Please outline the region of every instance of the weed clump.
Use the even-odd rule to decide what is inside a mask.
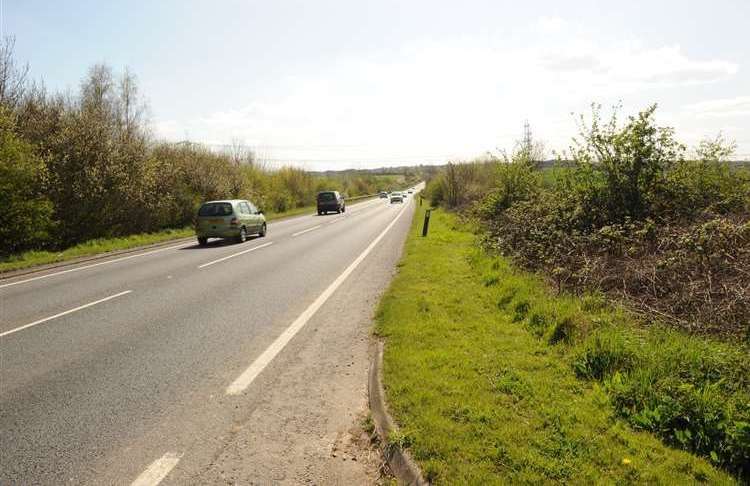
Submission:
[[[573,365],[575,371],[579,377],[598,380],[611,376],[615,373],[631,369],[635,363],[635,354],[629,343],[629,337],[627,333],[615,327],[601,330],[586,340],[574,360]]]
[[[524,320],[528,314],[531,308],[530,303],[524,300],[517,303],[514,308],[514,312],[513,321],[516,322],[520,322]]]
[[[714,463],[747,478],[750,473],[750,426],[750,364],[743,352],[721,343],[706,342],[668,330],[657,330],[636,334],[621,327],[611,327],[596,331],[581,344],[573,362],[574,369],[580,377],[599,381],[604,384],[616,413],[634,427],[654,433],[671,445],[707,457]]]

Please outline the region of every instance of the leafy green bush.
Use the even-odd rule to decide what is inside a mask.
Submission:
[[[625,222],[626,218],[641,219],[651,214],[654,195],[663,187],[666,172],[683,157],[684,147],[674,139],[674,134],[671,128],[655,126],[653,119],[655,104],[635,116],[631,116],[623,127],[619,126],[616,114],[609,122],[602,122],[599,115],[599,107],[594,106],[592,120],[588,126],[581,117],[582,130],[579,138],[575,139],[571,152],[578,169],[574,174],[575,187],[585,195],[583,213],[594,216],[591,223],[594,227],[610,223]]]
[[[750,242],[750,172],[732,168],[722,158],[731,153],[732,145],[720,138],[703,142],[697,151],[698,161],[684,161],[682,145],[675,141],[671,130],[654,126],[652,106],[619,128],[616,117],[603,125],[596,110],[590,126],[585,126],[573,152],[576,166],[560,168],[553,177],[541,177],[532,166],[521,163],[500,164],[487,195],[476,202],[474,214],[479,216],[487,233],[484,242],[527,268],[544,272],[556,282],[558,289],[595,290],[629,302],[636,308],[689,331],[716,334],[735,339],[750,338]]]
[[[505,211],[517,203],[530,200],[539,192],[540,184],[539,174],[529,162],[522,158],[516,157],[495,164],[495,170],[494,185],[487,195],[483,198],[478,208],[479,214],[487,218]]]
[[[734,144],[726,141],[721,136],[713,140],[704,140],[697,148],[697,160],[680,160],[666,175],[663,190],[656,198],[656,212],[673,217],[695,218],[703,212],[726,214],[750,211],[750,170],[733,169],[723,160],[734,151]]]
[[[52,217],[52,205],[42,190],[45,174],[44,163],[34,154],[31,146],[18,138],[14,132],[15,127],[11,116],[0,107],[0,255],[7,254],[30,245],[42,246],[48,241],[53,224]]]

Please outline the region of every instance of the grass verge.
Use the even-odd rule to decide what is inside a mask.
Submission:
[[[56,263],[118,250],[124,250],[186,237],[194,235],[194,230],[190,227],[179,229],[168,229],[152,233],[146,233],[114,238],[101,238],[87,241],[60,251],[41,251],[33,250],[10,256],[0,262],[0,273],[28,268],[41,265]]]
[[[622,410],[639,411],[645,401],[658,408],[659,398],[637,396],[637,392],[650,393],[641,387],[626,390],[623,383],[648,382],[647,375],[657,385],[664,376],[681,376],[683,391],[691,389],[712,373],[730,373],[738,395],[721,392],[739,405],[743,401],[743,365],[735,361],[739,351],[712,348],[714,361],[695,343],[683,353],[677,348],[688,341],[670,340],[660,331],[639,334],[634,328],[623,329],[622,315],[594,298],[554,297],[537,277],[514,270],[504,259],[482,253],[475,245],[475,236],[458,225],[452,215],[435,209],[428,238],[420,238],[422,212],[417,212],[398,274],[382,300],[377,315],[377,333],[385,338],[384,384],[391,413],[400,425],[398,436],[388,439],[410,450],[428,479],[440,484],[488,484],[562,482],[577,484],[614,484],[639,482],[671,484],[701,483],[732,484],[737,480],[707,460],[665,444],[666,435],[635,424]],[[616,329],[634,345],[595,346]],[[597,349],[626,349],[627,359],[606,361]],[[654,365],[658,349],[664,351],[661,366]],[[640,357],[639,346],[648,350]],[[671,341],[671,351],[664,346]]]
[[[100,238],[84,242],[61,251],[39,251],[33,250],[10,256],[0,261],[0,273],[29,268],[36,266],[61,262],[114,251],[130,249],[142,246],[193,236],[194,232],[192,226],[180,229],[168,229],[152,233],[146,233],[114,238]],[[266,213],[267,220],[272,221],[307,214],[315,214],[316,206],[306,206],[279,213]],[[374,198],[363,198],[350,204],[354,205]]]

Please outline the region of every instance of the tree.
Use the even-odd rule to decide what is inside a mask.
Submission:
[[[0,106],[3,106],[11,110],[14,109],[21,99],[25,91],[29,69],[28,64],[22,66],[18,66],[14,58],[15,37],[7,37],[0,40]]]
[[[11,117],[6,109],[0,107],[0,209],[0,255],[6,255],[46,243],[52,224],[53,204],[44,196],[43,185],[45,172],[43,163],[34,153],[31,145],[19,139],[14,132],[14,125]]]
[[[126,67],[118,83],[118,87],[116,111],[119,125],[119,129],[126,142],[135,136],[145,136],[144,121],[143,119],[147,108],[146,104],[140,99],[136,76]]]

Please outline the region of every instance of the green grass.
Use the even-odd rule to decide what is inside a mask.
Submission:
[[[96,255],[113,251],[124,250],[171,240],[194,236],[194,229],[190,227],[179,229],[168,229],[152,233],[146,233],[114,238],[101,238],[87,241],[58,252],[52,251],[41,251],[33,250],[10,256],[0,260],[0,273],[29,268],[36,266],[67,261],[78,258]],[[267,212],[266,217],[268,221],[277,220],[307,214],[313,214],[316,210],[316,206],[306,206],[279,213]],[[369,200],[373,198],[364,198],[352,201],[351,206]]]
[[[429,479],[438,484],[512,484],[521,483],[620,484],[643,483],[678,484],[732,484],[734,480],[704,459],[668,446],[653,434],[636,430],[617,410],[608,381],[583,378],[576,371],[599,318],[619,319],[618,312],[607,309],[597,298],[551,297],[543,281],[515,270],[502,258],[486,255],[477,249],[474,235],[457,224],[453,216],[440,210],[433,210],[429,237],[421,238],[422,210],[416,215],[398,273],[377,310],[377,333],[385,338],[384,381],[389,407],[401,430],[389,440],[409,449]]]
[[[28,251],[8,257],[0,262],[0,272],[4,272],[23,269],[46,264],[55,263],[108,252],[127,249],[187,237],[194,235],[193,227],[187,227],[182,229],[169,229],[152,233],[146,233],[114,238],[101,238],[87,241],[58,252],[50,251]]]
[[[315,213],[317,207],[313,206],[303,206],[305,207],[293,208],[282,212],[278,212],[269,211],[265,213],[267,221],[270,221],[302,215]]]

